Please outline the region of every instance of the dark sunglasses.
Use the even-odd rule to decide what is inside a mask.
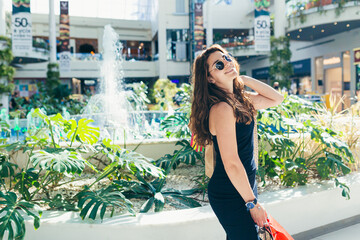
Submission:
[[[223,70],[225,66],[225,63],[223,61],[219,60],[212,66],[214,66],[209,72],[210,75],[210,72],[214,70],[214,69]],[[232,62],[233,60],[232,61],[232,56],[229,52],[227,55],[223,55],[222,58],[228,62]]]

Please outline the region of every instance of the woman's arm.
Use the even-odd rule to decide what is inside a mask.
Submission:
[[[280,104],[284,99],[283,95],[274,89],[270,86],[260,81],[255,79],[248,76],[242,75],[240,77],[244,84],[254,90],[257,93],[247,92],[247,93],[250,98],[252,101],[255,108],[256,109],[264,109],[275,106]]]
[[[217,139],[221,156],[225,170],[231,182],[244,200],[245,202],[254,201],[255,196],[249,182],[247,174],[238,154],[237,148],[236,131],[236,125],[235,127],[236,120],[231,106],[224,102],[222,102],[213,106],[210,111],[210,125],[214,126]],[[258,203],[255,208],[250,210],[251,215],[255,223],[262,227],[265,222],[266,224],[266,213],[259,203]]]

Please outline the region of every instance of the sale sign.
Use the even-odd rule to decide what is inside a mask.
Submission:
[[[270,13],[269,15],[270,0],[255,0],[255,24],[254,28],[255,46],[255,51],[270,51]]]
[[[30,7],[30,0],[13,0],[12,3],[12,49],[14,56],[28,56],[32,50],[32,25]]]

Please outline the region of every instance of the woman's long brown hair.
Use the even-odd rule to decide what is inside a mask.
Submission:
[[[234,78],[233,85],[233,94],[229,94],[223,89],[208,81],[209,73],[209,67],[207,63],[208,57],[213,53],[217,51],[227,54],[227,51],[219,45],[215,44],[204,51],[195,59],[192,70],[192,80],[193,88],[192,105],[190,119],[190,130],[196,137],[196,143],[202,146],[204,146],[212,142],[212,137],[209,128],[209,113],[212,106],[220,102],[226,102],[232,107],[237,121],[247,124],[250,124],[256,114],[256,111],[250,99],[245,94],[244,85],[242,81],[239,81],[238,77]],[[240,68],[236,60],[233,58],[238,73]]]

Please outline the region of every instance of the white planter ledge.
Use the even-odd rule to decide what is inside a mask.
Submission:
[[[41,220],[41,227],[35,231],[32,226],[32,221],[26,221],[26,240],[69,240],[76,239],[99,240],[122,239],[131,240],[135,239],[158,240],[214,240],[225,239],[225,234],[210,207],[206,206],[198,208],[164,212],[159,213],[139,214],[135,217],[129,216],[116,216],[112,218],[108,218],[103,221],[81,220],[77,213],[69,212],[45,212]],[[351,189],[351,200],[345,200],[341,195],[341,190],[334,187],[334,183],[315,184],[304,187],[291,188],[274,192],[268,192],[261,194],[259,198],[269,213],[283,225],[291,235],[302,233],[359,215],[360,211],[360,173],[353,173],[340,180],[347,182]]]

